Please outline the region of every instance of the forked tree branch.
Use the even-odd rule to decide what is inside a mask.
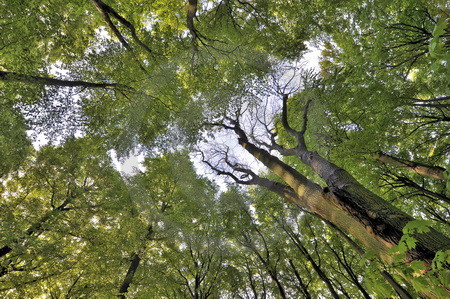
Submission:
[[[292,128],[289,123],[288,118],[288,113],[287,102],[289,98],[289,94],[283,94],[282,103],[282,124],[284,128],[289,134],[295,138],[298,144],[297,146],[299,150],[307,150],[306,142],[305,141],[304,135],[307,129],[308,115],[309,108],[312,101],[311,99],[307,100],[303,108],[303,116],[302,129],[299,131]]]
[[[123,36],[117,28],[112,22],[110,16],[114,17],[118,21],[123,25],[129,29],[132,37],[135,42],[146,51],[151,54],[153,54],[152,50],[144,43],[142,41],[137,35],[134,25],[118,13],[111,7],[100,0],[91,0],[96,7],[99,12],[100,12],[110,28],[122,44],[126,49],[132,51],[132,49],[127,42]]]

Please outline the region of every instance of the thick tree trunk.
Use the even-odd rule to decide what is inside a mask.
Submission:
[[[267,152],[240,138],[240,143],[247,151],[260,161],[277,175],[296,192],[298,196],[294,199],[296,204],[307,209],[312,212],[317,214],[336,225],[357,239],[366,247],[378,253],[381,258],[387,262],[392,262],[392,257],[387,253],[390,247],[388,243],[378,238],[374,238],[372,235],[361,222],[350,215],[338,204],[334,200],[330,200],[326,193],[319,185],[312,182],[292,168]]]
[[[446,169],[438,166],[433,166],[411,161],[406,160],[391,156],[381,152],[371,154],[372,158],[384,164],[387,164],[395,167],[402,168],[406,169],[412,172],[417,173],[424,176],[427,176],[443,180],[447,180],[444,175]]]
[[[308,151],[304,137],[307,127],[307,111],[311,101],[307,101],[304,110],[302,130],[298,131],[292,129],[287,120],[287,105],[288,95],[283,95],[282,123],[285,130],[297,140],[297,147],[286,149],[277,144],[273,135],[271,149],[277,150],[283,155],[296,156],[326,182],[328,187],[324,188],[309,180],[293,168],[265,150],[254,145],[248,138],[245,132],[240,126],[239,121],[227,118],[231,125],[220,124],[223,128],[234,131],[238,136],[238,142],[244,149],[262,163],[294,190],[298,197],[291,197],[299,207],[303,207],[337,226],[347,233],[352,236],[369,250],[373,250],[383,262],[390,264],[395,261],[390,249],[400,244],[405,225],[414,220],[414,218],[395,207],[363,186],[349,173],[321,156],[316,152]],[[438,251],[450,249],[450,240],[442,234],[431,228],[428,232],[412,234],[416,241],[415,248],[408,250],[404,259],[407,264],[413,261],[422,261],[427,269],[431,269],[433,259]],[[431,289],[428,296],[435,297]]]
[[[367,249],[375,251],[383,261],[389,264],[393,261],[392,255],[388,252],[390,248],[399,244],[400,239],[403,235],[402,230],[405,225],[415,219],[398,209],[371,192],[360,184],[347,172],[318,155],[316,152],[302,151],[299,155],[302,161],[309,166],[320,176],[325,180],[329,187],[322,189],[319,185],[312,182],[294,169],[266,151],[249,142],[243,130],[235,123],[233,130],[239,135],[239,143],[252,155],[277,175],[298,194],[297,204],[317,214],[341,228],[363,244]],[[406,261],[421,260],[429,267],[436,252],[450,247],[449,239],[431,228],[430,232],[414,235],[418,242],[415,249],[410,250]]]

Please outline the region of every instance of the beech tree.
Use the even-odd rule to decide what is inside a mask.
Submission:
[[[151,0],[32,1],[0,0],[0,180],[1,212],[0,269],[2,297],[190,297],[194,298],[339,297],[448,297],[449,234],[449,92],[450,72],[448,6],[445,0],[330,1]],[[133,155],[146,158],[139,169],[127,174],[115,171],[111,157],[122,160]],[[306,69],[303,57],[313,49],[320,60],[316,69]],[[210,180],[220,182],[218,189]],[[226,175],[225,183],[217,178]]]

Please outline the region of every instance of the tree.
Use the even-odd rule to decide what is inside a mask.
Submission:
[[[261,162],[270,170],[280,178],[285,185],[290,187],[292,192],[297,195],[294,199],[297,205],[318,215],[344,230],[355,238],[367,248],[374,251],[385,263],[392,263],[393,259],[389,252],[392,247],[396,248],[403,243],[403,228],[415,219],[391,205],[361,185],[346,171],[321,156],[318,152],[308,150],[305,139],[308,119],[308,110],[311,100],[307,101],[303,109],[303,121],[301,130],[294,130],[289,123],[287,112],[288,94],[282,94],[282,108],[281,121],[283,129],[296,140],[297,145],[291,148],[287,148],[277,142],[273,130],[268,123],[262,123],[267,131],[269,144],[254,136],[248,137],[239,120],[245,117],[238,111],[234,119],[226,116],[221,122],[219,126],[236,134],[239,144],[249,153]],[[425,266],[431,269],[433,257],[440,251],[448,248],[449,240],[443,235],[432,229],[426,229],[412,236],[414,245],[408,245],[409,249],[405,257],[405,262],[423,261]],[[295,156],[303,163],[311,168],[328,186],[324,188],[310,180],[289,165],[270,153],[269,150],[276,150],[284,156]],[[231,171],[218,170],[220,174],[242,173],[250,177],[248,183],[252,183],[252,172],[231,162],[225,157],[225,164]],[[252,130],[256,130],[253,123]]]
[[[1,100],[0,169],[4,237],[0,246],[5,295],[17,291],[19,296],[189,296],[194,297],[243,296],[369,296],[364,290],[383,298],[393,294],[377,271],[365,271],[358,266],[350,247],[363,254],[397,292],[407,299],[410,284],[424,296],[446,296],[448,261],[448,180],[437,180],[376,163],[370,156],[380,151],[399,158],[402,165],[440,165],[439,176],[448,179],[449,119],[449,33],[447,3],[441,0],[343,1],[252,1],[141,1],[101,0],[82,1],[11,1],[1,2],[0,71]],[[226,175],[243,187],[245,204],[230,212],[221,202],[229,202],[203,178],[198,177],[189,161],[194,155],[177,154],[181,149],[192,153],[194,148],[202,148],[204,160],[216,173]],[[113,171],[108,155],[114,154],[120,159],[134,153],[145,154],[147,170],[128,176]],[[320,72],[303,70],[298,61],[310,44],[322,48]],[[243,232],[219,217],[228,213],[238,218]],[[274,204],[276,195],[301,209],[292,216],[288,205]],[[32,150],[31,144],[44,134],[51,144]],[[297,219],[305,220],[304,225],[291,226]],[[266,198],[259,187],[274,193]],[[261,171],[261,165],[253,160],[259,160],[269,172]],[[267,207],[260,202],[269,199]]]

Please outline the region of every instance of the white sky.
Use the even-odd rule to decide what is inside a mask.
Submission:
[[[114,166],[117,170],[126,174],[133,174],[137,170],[145,171],[145,168],[141,165],[144,160],[144,155],[142,154],[133,155],[133,154],[122,162],[118,160],[116,155],[114,151],[110,151],[110,155],[113,161]],[[300,62],[306,69],[311,68],[317,71],[320,69],[319,65],[320,49],[311,45],[312,44],[306,44],[310,50],[304,54]],[[33,146],[37,149],[43,145],[48,143],[48,141],[43,134],[40,134],[34,139]],[[211,176],[206,174],[210,171],[208,171],[203,163],[199,159],[193,158],[193,161],[197,170],[204,175]],[[65,70],[60,67],[56,64],[49,72],[54,75],[59,77],[65,74]],[[28,135],[30,136],[34,133],[29,130]],[[218,182],[220,186],[224,182]]]

